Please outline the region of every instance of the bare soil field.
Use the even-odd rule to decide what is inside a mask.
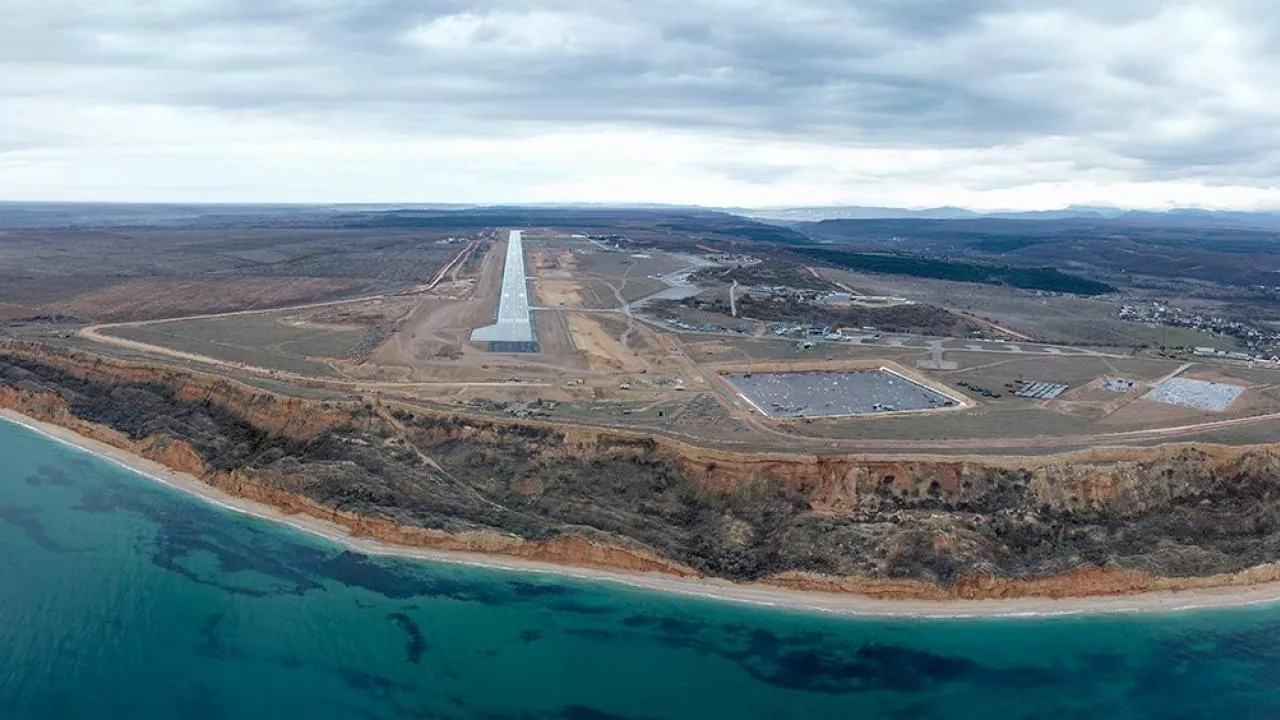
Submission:
[[[585,307],[581,294],[582,289],[579,281],[565,280],[549,280],[539,279],[534,282],[534,297],[538,306],[545,307],[557,307],[580,308]]]
[[[1218,412],[1170,404],[1144,399],[1146,392],[1139,393],[1133,401],[1106,418],[1101,424],[1107,426],[1141,427],[1202,422],[1209,422],[1262,415],[1280,412],[1280,395],[1274,386],[1258,385],[1231,369],[1199,366],[1195,366],[1181,373],[1178,377],[1196,380],[1245,386],[1246,390],[1225,410]]]
[[[524,244],[529,255],[527,265],[529,272],[536,277],[551,279],[571,279],[577,276],[579,268],[579,253],[588,248],[594,252],[594,246],[585,245],[583,240],[548,238],[525,233]]]
[[[470,342],[470,330],[490,322],[496,308],[502,261],[500,254],[490,249],[478,263],[478,276],[470,286],[468,294],[462,297],[442,296],[442,292],[415,297],[412,308],[393,334],[369,358],[369,365],[386,368],[399,368],[399,372],[405,382],[419,379],[425,369],[451,377],[455,376],[462,360],[482,355]],[[459,287],[451,287],[450,292],[457,291]]]
[[[567,321],[568,314],[555,311],[534,311],[532,315],[541,355],[548,356],[565,367],[577,370],[586,370],[588,366],[587,361],[576,345],[576,337],[572,332]]]
[[[585,353],[588,365],[592,371],[603,373],[638,373],[648,371],[649,365],[626,347],[603,327],[599,318],[584,314],[566,313],[566,319],[573,334],[575,345]]]

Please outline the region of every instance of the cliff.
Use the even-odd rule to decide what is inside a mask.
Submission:
[[[431,413],[390,405],[309,401],[275,395],[216,377],[10,343],[0,347],[0,404],[156,460],[235,494],[340,523],[355,534],[407,545],[508,555],[567,564],[766,581],[793,588],[924,599],[1111,594],[1280,580],[1280,456],[1276,447],[1171,446],[1031,458],[872,458],[794,454],[737,454],[618,431]]]

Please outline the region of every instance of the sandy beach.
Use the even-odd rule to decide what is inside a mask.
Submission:
[[[1110,597],[931,601],[883,600],[858,595],[794,591],[763,584],[742,584],[716,579],[685,579],[654,573],[640,573],[581,568],[496,556],[433,550],[395,545],[351,536],[345,527],[310,516],[286,514],[273,507],[254,501],[232,496],[191,476],[93,439],[10,410],[0,409],[0,417],[225,509],[280,524],[314,535],[364,554],[410,558],[525,573],[549,574],[561,577],[620,584],[636,588],[709,599],[830,614],[882,617],[948,618],[979,617],[1040,617],[1077,614],[1121,613],[1222,608],[1280,601],[1280,582],[1246,588],[1228,587]]]

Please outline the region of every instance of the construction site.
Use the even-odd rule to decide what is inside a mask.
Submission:
[[[831,322],[830,293],[751,289],[716,281],[717,273],[771,270],[767,264],[697,249],[644,251],[544,227],[486,232],[462,239],[424,282],[393,292],[284,307],[90,325],[76,330],[66,341],[136,357],[156,357],[266,383],[285,383],[319,392],[375,396],[398,402],[566,422],[642,429],[713,445],[958,452],[980,448],[1010,452],[1048,446],[1070,448],[1117,442],[1139,444],[1202,436],[1248,439],[1280,415],[1280,375],[1273,370],[1215,361],[1187,362],[1114,348],[1041,344],[985,328],[950,337]],[[802,314],[814,307],[811,322],[778,323],[769,308]],[[912,302],[875,311],[899,313],[941,312]],[[854,305],[847,290],[837,290],[846,309]],[[1106,384],[1115,377],[1126,378],[1127,385]]]

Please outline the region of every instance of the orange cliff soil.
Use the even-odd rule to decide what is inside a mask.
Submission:
[[[1220,588],[1248,588],[1280,582],[1280,563],[1273,563],[1237,572],[1202,577],[1166,578],[1141,572],[1112,567],[1083,567],[1064,574],[1035,579],[998,578],[983,574],[963,575],[952,588],[917,580],[884,580],[849,578],[835,578],[799,573],[785,573],[768,578],[769,584],[805,592],[850,593],[878,599],[943,601],[950,600],[1017,599],[1033,598],[1054,599],[1124,596],[1158,592],[1176,592]]]
[[[172,470],[194,476],[228,494],[274,507],[287,514],[303,514],[340,525],[354,537],[367,538],[403,546],[450,551],[500,555],[565,565],[640,572],[659,572],[680,577],[693,577],[697,575],[693,570],[642,550],[571,536],[562,537],[548,542],[529,542],[517,537],[494,532],[473,532],[452,534],[441,531],[399,525],[385,519],[355,514],[323,505],[303,496],[253,482],[241,472],[211,472],[187,443],[164,436],[151,436],[141,440],[134,440],[110,428],[81,420],[72,415],[56,395],[21,396],[11,388],[0,386],[0,406],[60,427],[158,463]]]
[[[151,460],[172,470],[191,475],[234,496],[260,502],[290,514],[303,514],[343,526],[354,536],[400,545],[440,550],[501,555],[557,564],[640,572],[659,572],[680,577],[694,577],[698,573],[680,564],[639,549],[569,535],[546,542],[532,542],[496,532],[452,533],[400,525],[385,519],[355,514],[323,505],[306,497],[256,483],[240,472],[212,472],[186,442],[165,436],[151,436],[137,441],[107,426],[81,420],[69,411],[64,400],[54,392],[23,393],[10,386],[0,385],[0,406]],[[254,424],[292,438],[305,438],[352,422],[349,410],[323,410],[314,402],[268,394],[222,379],[126,363],[90,361],[74,356],[56,358],[57,365],[84,378],[105,381],[163,382],[174,388],[183,400],[208,400],[231,409]]]
[[[792,454],[744,454],[698,447],[664,437],[556,424],[565,441],[555,452],[578,458],[605,447],[611,450],[656,448],[676,458],[679,468],[696,475],[709,492],[765,477],[804,488],[814,513],[838,514],[874,511],[879,500],[873,491],[876,485],[935,482],[948,496],[963,497],[965,481],[994,466],[1026,473],[1038,497],[1067,506],[1118,501],[1153,502],[1173,495],[1179,472],[1225,472],[1260,463],[1270,472],[1276,448],[1173,445],[1148,449],[1109,449],[1034,458],[878,458]],[[136,440],[107,427],[76,418],[59,394],[26,392],[0,384],[0,405],[194,476],[230,494],[269,505],[289,514],[301,514],[343,525],[352,535],[410,547],[500,555],[565,565],[697,577],[696,571],[610,535],[604,539],[564,536],[543,543],[492,531],[454,533],[400,525],[386,519],[337,510],[298,494],[257,483],[240,471],[212,472],[187,443],[162,435]],[[1269,564],[1231,574],[1170,578],[1113,567],[1083,567],[1064,574],[1035,579],[1002,578],[980,573],[962,576],[950,587],[926,581],[828,577],[810,573],[782,573],[765,579],[766,584],[801,591],[852,593],[875,598],[926,600],[1108,596],[1217,587],[1244,587],[1280,581],[1280,564]],[[271,394],[218,377],[70,354],[51,356],[43,354],[38,358],[85,379],[165,383],[185,400],[206,400],[226,407],[258,426],[298,440],[361,421],[347,408]],[[482,439],[497,428],[530,424],[484,417],[453,431]]]

